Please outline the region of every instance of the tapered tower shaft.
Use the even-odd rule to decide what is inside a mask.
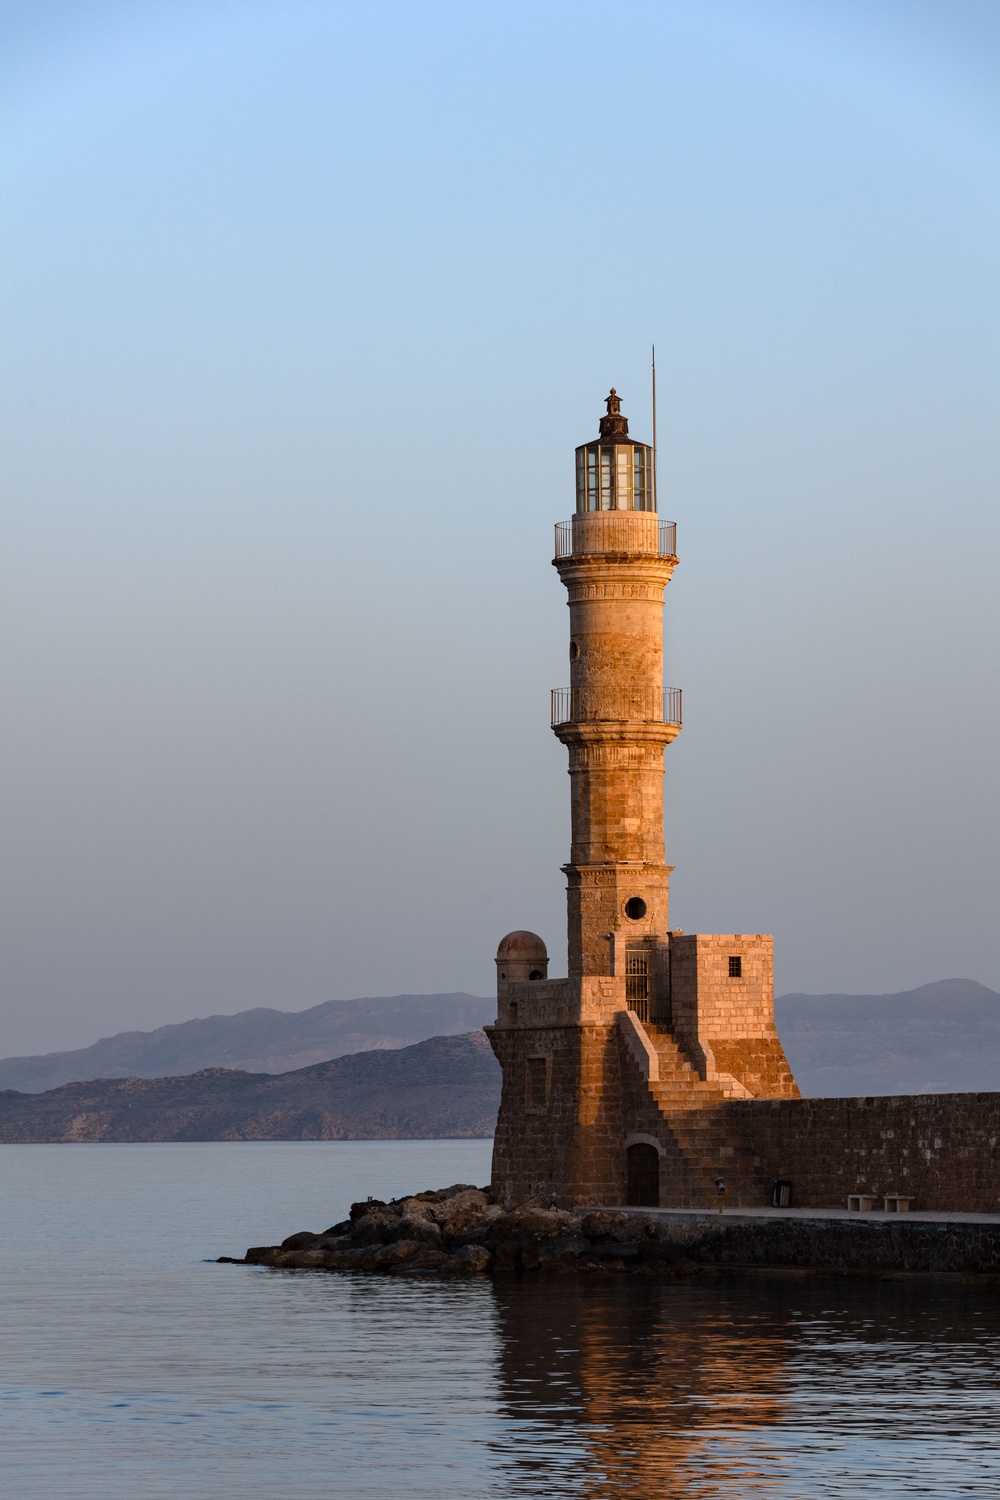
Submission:
[[[570,614],[570,688],[553,696],[553,729],[568,749],[572,794],[572,845],[567,867],[569,977],[612,975],[623,960],[622,947],[664,938],[668,930],[669,868],[665,861],[663,811],[663,751],[680,729],[680,694],[663,687],[663,598],[676,562],[673,526],[660,521],[653,507],[651,450],[631,439],[613,389],[598,440],[577,450],[577,515],[557,529],[556,567],[567,589]]]

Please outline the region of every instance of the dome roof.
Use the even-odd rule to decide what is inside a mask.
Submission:
[[[541,961],[547,961],[547,950],[544,942],[537,934],[524,930],[516,930],[506,935],[500,942],[497,952],[497,959],[515,959]]]

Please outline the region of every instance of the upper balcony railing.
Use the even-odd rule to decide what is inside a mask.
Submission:
[[[567,723],[610,721],[633,721],[665,723],[678,726],[682,725],[682,690],[677,688],[637,687],[626,686],[608,689],[580,688],[560,688],[551,690],[551,723],[553,727]]]
[[[555,558],[606,553],[626,553],[676,557],[676,523],[661,520],[653,514],[634,512],[597,512],[577,515],[555,526]]]

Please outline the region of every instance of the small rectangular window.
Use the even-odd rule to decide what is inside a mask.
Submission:
[[[728,963],[728,976],[738,978],[742,977],[742,961],[741,956],[729,956]]]
[[[647,948],[626,948],[626,1004],[642,1021],[649,1021],[649,953]]]
[[[527,1109],[532,1112],[544,1112],[547,1107],[548,1081],[548,1059],[544,1057],[529,1057],[527,1061],[527,1073],[526,1077],[527,1089]]]

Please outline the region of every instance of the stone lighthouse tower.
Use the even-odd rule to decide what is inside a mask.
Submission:
[[[681,693],[663,686],[663,594],[677,563],[675,526],[657,516],[652,448],[632,438],[613,387],[595,439],[576,449],[576,514],[556,527],[554,564],[568,593],[570,683],[552,692],[552,729],[568,750],[572,805],[572,843],[567,866],[568,977],[549,980],[546,945],[532,932],[509,933],[497,949],[498,1017],[487,1033],[503,1068],[504,1084],[494,1152],[493,1187],[507,1202],[538,1198],[559,1203],[702,1203],[714,1195],[713,1178],[730,1148],[707,1129],[711,1107],[727,1099],[796,1096],[796,1089],[773,1025],[772,939],[761,934],[685,935],[669,930],[663,807],[664,750],[681,729]]]
[[[567,590],[570,615],[570,688],[552,693],[552,722],[555,733],[568,748],[572,795],[572,846],[568,867],[568,966],[571,979],[610,975],[620,968],[637,983],[642,974],[650,977],[656,937],[667,932],[669,869],[665,862],[663,806],[664,747],[680,732],[681,694],[663,687],[663,593],[676,564],[674,525],[660,521],[655,510],[651,448],[632,439],[615,390],[611,390],[597,440],[576,449],[577,514],[557,529],[555,565]]]

